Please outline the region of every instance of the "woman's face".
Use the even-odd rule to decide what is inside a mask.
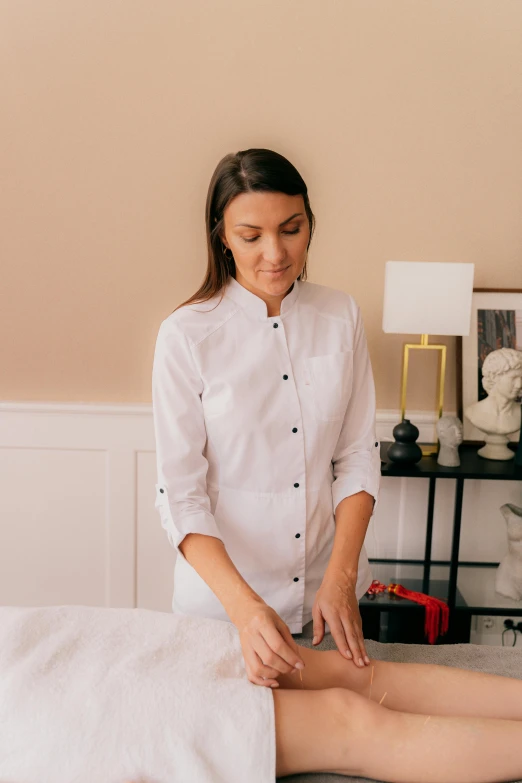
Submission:
[[[233,198],[224,211],[224,233],[221,238],[225,246],[231,250],[235,261],[237,281],[269,303],[281,300],[302,271],[306,258],[309,235],[309,225],[301,195],[291,196],[277,192],[247,192]]]
[[[520,398],[522,393],[522,369],[512,369],[498,376],[495,385],[494,392],[509,400],[516,400]]]

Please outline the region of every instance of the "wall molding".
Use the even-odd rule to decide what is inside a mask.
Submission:
[[[36,402],[0,401],[0,414],[46,414],[50,415],[81,414],[93,416],[105,415],[110,416],[152,416],[152,404],[119,404],[97,403]],[[435,427],[437,420],[437,412],[423,411],[412,411],[407,414],[409,419],[418,427],[420,432],[419,439],[429,442],[431,438],[435,439]],[[384,436],[392,438],[393,427],[400,421],[400,409],[378,409],[376,415],[377,430],[381,431]],[[444,415],[457,415],[452,411],[446,411]]]
[[[0,414],[5,413],[54,413],[62,415],[68,413],[74,414],[79,413],[98,415],[102,414],[109,415],[152,415],[152,404],[120,404],[98,403],[77,403],[55,402],[37,402],[0,401]]]

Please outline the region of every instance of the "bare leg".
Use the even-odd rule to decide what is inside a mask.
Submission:
[[[276,774],[281,777],[304,772],[331,772],[399,783],[497,783],[522,779],[522,722],[496,719],[447,717],[418,715],[391,710],[345,688],[309,691],[273,690],[276,724]]]
[[[301,679],[299,672],[279,677],[280,688],[302,689],[306,690],[345,687],[378,703],[386,693],[383,703],[388,709],[428,715],[465,716],[522,720],[522,680],[440,665],[386,662],[375,660],[363,668],[358,667],[350,660],[344,659],[338,651],[321,651],[300,647],[299,651],[305,664]]]

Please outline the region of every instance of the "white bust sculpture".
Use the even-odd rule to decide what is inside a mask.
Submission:
[[[508,548],[508,553],[501,561],[496,573],[496,592],[518,602],[522,597],[522,508],[508,503],[502,506],[500,510],[507,524]]]
[[[489,353],[484,361],[482,369],[484,390],[489,394],[486,398],[470,405],[465,410],[465,415],[473,425],[484,432],[486,445],[477,452],[482,457],[495,460],[506,460],[514,458],[514,452],[507,447],[508,439],[507,435],[519,431],[521,423],[521,405],[517,401],[522,391],[522,352],[514,349],[502,348]]]
[[[460,458],[458,452],[458,446],[462,443],[463,435],[463,428],[462,423],[458,417],[454,416],[441,416],[438,421],[436,428],[440,444],[440,448],[437,460],[438,464],[445,466],[451,467],[460,465]]]

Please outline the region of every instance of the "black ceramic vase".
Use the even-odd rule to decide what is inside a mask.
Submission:
[[[411,423],[408,419],[405,419],[393,428],[393,434],[395,441],[389,448],[387,453],[390,460],[397,463],[417,463],[422,457],[422,452],[416,441],[419,435],[419,431],[417,427]]]

